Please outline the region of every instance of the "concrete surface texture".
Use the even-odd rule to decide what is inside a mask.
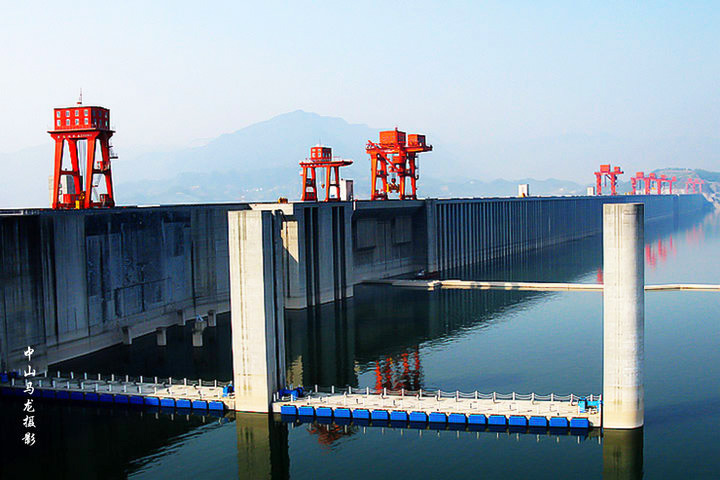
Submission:
[[[235,391],[235,410],[248,412],[268,412],[273,394],[285,385],[284,302],[283,279],[281,268],[282,241],[280,237],[280,215],[269,211],[243,211],[229,213],[229,228],[231,295],[232,308],[231,321],[233,360],[233,383]]]
[[[644,422],[644,391],[643,380],[644,358],[644,206],[639,204],[604,205],[603,222],[603,260],[604,282],[603,305],[603,423],[605,428],[617,428],[624,429],[642,427]]]

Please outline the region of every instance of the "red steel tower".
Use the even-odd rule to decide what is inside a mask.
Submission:
[[[54,109],[54,130],[48,131],[55,142],[55,149],[52,202],[52,209],[75,209],[105,207],[115,206],[113,191],[111,168],[111,159],[116,158],[109,143],[114,131],[110,129],[110,114],[109,109],[97,106],[84,106],[80,100],[76,106]],[[63,168],[63,153],[65,141],[67,142],[71,164],[69,168]],[[79,153],[82,143],[87,148],[83,159]],[[99,141],[100,155],[95,155]]]
[[[399,193],[399,200],[416,199],[416,182],[419,177],[418,170],[417,155],[423,152],[432,151],[432,145],[427,145],[425,135],[415,134],[407,135],[396,128],[389,131],[381,131],[379,135],[379,143],[367,142],[366,151],[370,156],[371,164],[371,200],[388,200],[388,193]],[[391,177],[388,183],[388,173]]]
[[[705,183],[703,179],[689,178],[686,180],[685,193],[687,194],[694,193],[692,194],[698,193],[702,193],[702,187],[704,183]],[[697,191],[699,187],[699,192]]]
[[[671,177],[667,177],[664,175],[661,176],[661,181],[667,183],[668,185],[668,194],[672,195],[673,191],[673,186],[676,181],[677,181],[677,177],[675,176]],[[662,189],[662,185],[660,185],[660,190]]]
[[[631,182],[633,190],[633,194],[639,194],[650,195],[651,183],[654,177],[654,173],[647,177],[644,176],[644,172],[637,172],[635,177],[631,177]]]
[[[317,188],[317,181],[316,168],[325,169],[325,197],[324,201],[340,201],[340,185],[339,168],[353,164],[352,160],[340,159],[339,158],[333,159],[331,147],[318,145],[311,148],[311,154],[310,158],[300,162],[300,166],[302,167],[303,189],[301,196],[301,201],[318,201]]]
[[[620,167],[616,167],[612,168],[610,164],[600,165],[600,171],[594,172],[596,177],[596,195],[602,195],[602,189],[603,179],[609,179],[611,187],[611,195],[616,195],[617,177],[624,173]]]

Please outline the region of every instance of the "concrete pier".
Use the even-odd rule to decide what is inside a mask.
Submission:
[[[270,412],[273,394],[285,384],[284,303],[283,278],[281,270],[282,260],[282,242],[280,234],[280,216],[270,211],[229,212],[229,240],[231,299],[232,308],[231,317],[233,364],[233,383],[235,390],[235,410],[251,412]]]
[[[157,346],[167,346],[167,328],[165,327],[160,327],[156,329],[156,338]]]
[[[643,381],[644,347],[644,206],[640,204],[605,204],[603,212],[604,294],[603,303],[603,426],[609,429],[629,429],[642,427],[644,422],[644,392]]]
[[[123,339],[123,344],[126,345],[132,345],[133,336],[131,327],[127,326],[121,328]]]

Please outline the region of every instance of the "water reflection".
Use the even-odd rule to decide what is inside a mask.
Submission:
[[[132,474],[142,470],[159,452],[167,451],[190,436],[207,431],[200,428],[219,426],[225,420],[208,416],[188,415],[139,409],[117,408],[50,402],[39,402],[35,403],[36,443],[33,447],[25,446],[20,440],[25,431],[22,424],[23,412],[22,400],[10,400],[0,396],[0,410],[3,414],[3,424],[0,430],[0,445],[3,459],[0,463],[0,478],[47,478],[50,472],[55,472],[58,478],[100,478],[110,474],[113,478]]]
[[[485,328],[505,319],[508,312],[523,308],[530,301],[553,295],[547,292],[475,290],[467,291],[451,290],[429,291],[389,288],[385,286],[360,285],[356,287],[354,297],[345,301],[300,311],[286,311],[287,380],[294,385],[347,386],[397,389],[401,388],[418,389],[423,387],[423,361],[419,346],[450,342],[472,329]],[[529,255],[524,262],[500,262],[489,265],[472,265],[446,274],[462,278],[522,279],[564,281],[575,281],[595,272],[601,260],[600,238],[593,237],[553,248],[540,255]],[[361,382],[358,376],[365,372],[373,372],[374,383]]]
[[[276,422],[272,417],[265,414],[237,414],[235,423],[237,443],[238,478],[269,479],[289,479],[290,459],[289,461],[288,430],[287,425],[280,422]]]
[[[637,429],[619,430],[604,430],[603,435],[603,479],[608,480],[630,480],[641,479],[643,476],[643,438],[644,432],[642,427]]]

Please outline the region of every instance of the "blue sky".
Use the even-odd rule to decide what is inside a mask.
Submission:
[[[46,142],[52,107],[74,102],[81,86],[86,102],[110,107],[117,130],[116,144],[125,148],[174,148],[237,129],[284,112],[302,109],[380,128],[398,126],[439,138],[469,156],[476,145],[504,145],[570,136],[613,137],[634,151],[669,138],[683,138],[683,144],[720,138],[720,4],[716,2],[260,2],[3,2],[0,24],[0,110],[0,152],[10,152]]]

